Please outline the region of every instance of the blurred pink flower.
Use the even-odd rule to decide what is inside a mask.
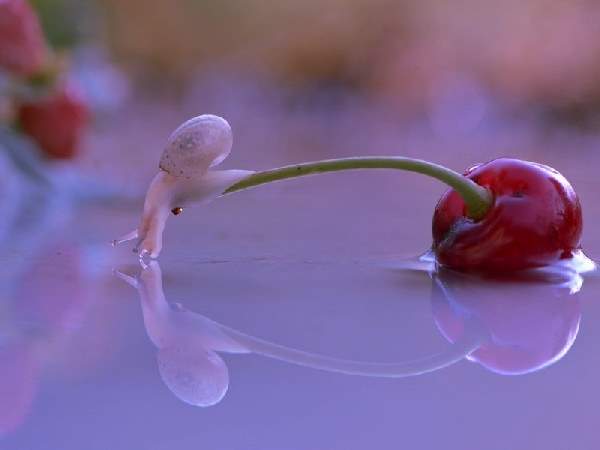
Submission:
[[[73,85],[65,82],[60,84],[48,95],[30,102],[24,103],[19,106],[17,116],[23,131],[34,139],[48,157],[61,159],[68,159],[74,157],[78,152],[82,135],[89,119],[89,111],[86,103]]]
[[[5,69],[17,75],[29,76],[40,70],[46,61],[48,51],[37,15],[25,0],[0,0],[0,67]]]

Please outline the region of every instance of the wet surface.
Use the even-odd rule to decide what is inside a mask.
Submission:
[[[169,220],[159,269],[154,265],[143,271],[129,248],[112,248],[108,242],[137,224],[141,202],[78,206],[34,188],[22,190],[3,224],[0,372],[0,448],[12,450],[71,449],[347,449],[445,448],[450,449],[596,449],[599,445],[597,402],[600,365],[595,345],[600,337],[600,281],[595,274],[564,274],[550,280],[484,281],[444,274],[432,275],[406,266],[430,244],[430,215],[443,186],[415,175],[384,172],[334,174],[287,182],[233,195],[205,207],[189,208]],[[318,133],[315,154],[293,153],[307,143],[275,135],[263,149],[254,123],[240,126],[248,146],[235,147],[228,167],[260,168],[309,159],[356,154],[396,153],[387,149],[395,128],[370,123],[359,133],[341,121],[333,125],[341,139]],[[600,256],[598,189],[593,139],[567,155],[556,136],[543,154],[536,151],[545,139],[510,135],[503,140],[523,144],[513,155],[554,165],[569,178],[581,196],[585,215],[584,246],[590,257]],[[426,140],[404,133],[399,145],[415,144],[407,154],[446,163],[456,169],[503,153],[493,135],[469,140],[455,136],[449,145],[461,152],[441,152],[443,138]],[[156,163],[148,158],[134,162],[140,171],[132,176],[147,182]],[[358,139],[362,132],[372,134],[381,127],[377,145]]]

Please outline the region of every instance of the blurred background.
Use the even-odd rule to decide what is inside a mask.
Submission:
[[[333,147],[346,154],[411,154],[447,162],[464,153],[507,154],[517,150],[540,160],[540,153],[590,147],[600,126],[600,40],[596,38],[600,7],[596,2],[535,0],[495,2],[486,1],[332,0],[323,1],[199,0],[31,0],[57,66],[76,86],[90,113],[80,138],[63,159],[75,159],[80,166],[135,187],[153,171],[166,136],[180,122],[192,115],[208,112],[225,115],[232,124],[237,139],[232,161],[247,168],[329,156]],[[136,166],[137,171],[122,170],[130,165],[113,163],[124,158]],[[4,122],[15,120],[4,105]]]
[[[204,112],[222,115],[233,125],[234,150],[223,166],[240,169],[261,169],[308,160],[359,155],[402,155],[431,160],[459,170],[504,154],[545,163],[561,170],[581,197],[586,225],[582,242],[589,257],[600,255],[598,176],[600,137],[600,2],[577,0],[395,0],[0,0],[0,277],[0,447],[12,450],[81,449],[182,448],[265,449],[399,448],[442,448],[531,449],[600,449],[597,430],[598,341],[600,313],[597,278],[579,282],[577,299],[545,286],[537,290],[463,289],[466,311],[487,297],[497,297],[501,319],[532,336],[568,336],[551,356],[561,362],[535,375],[503,378],[463,361],[447,371],[400,382],[337,376],[250,358],[223,358],[232,367],[231,393],[209,413],[179,402],[161,382],[135,291],[113,275],[115,269],[134,277],[140,270],[130,247],[111,248],[109,242],[138,224],[144,194],[169,134],[184,120]],[[227,197],[203,208],[192,208],[167,226],[162,260],[166,298],[212,320],[274,342],[338,357],[387,362],[421,357],[445,349],[454,321],[429,297],[435,280],[397,267],[398,262],[419,256],[431,242],[431,211],[445,186],[415,174],[363,171],[291,181]],[[529,298],[532,313],[520,303]]]

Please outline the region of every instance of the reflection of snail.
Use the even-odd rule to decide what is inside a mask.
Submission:
[[[582,278],[576,270],[538,270],[525,273],[518,279],[500,281],[483,280],[445,271],[432,275],[434,284],[433,310],[437,326],[453,345],[444,352],[416,360],[397,363],[365,362],[339,359],[290,348],[253,337],[222,325],[199,314],[168,303],[163,292],[160,266],[152,260],[137,279],[117,272],[120,277],[138,289],[147,333],[158,350],[157,358],[161,377],[170,390],[181,400],[194,406],[211,406],[222,400],[228,388],[229,378],[227,367],[218,353],[253,353],[306,367],[352,375],[398,378],[420,375],[452,365],[466,357],[502,374],[518,374],[538,370],[558,360],[565,355],[576,337],[580,316],[579,304],[575,295],[582,286]],[[591,269],[591,265],[577,257],[581,270]]]
[[[397,378],[420,375],[454,364],[479,347],[483,334],[474,321],[458,341],[444,352],[417,360],[398,363],[372,363],[332,358],[286,347],[247,335],[219,324],[199,314],[168,303],[163,293],[160,267],[156,261],[152,261],[142,272],[138,279],[117,272],[118,276],[137,288],[139,292],[146,329],[151,341],[158,349],[158,361],[161,377],[170,390],[184,402],[198,406],[208,406],[218,403],[225,395],[228,385],[228,370],[218,353],[254,353],[299,365],[328,371],[354,375]]]
[[[145,326],[149,337],[158,350],[157,357],[160,374],[164,382],[175,395],[184,402],[197,406],[210,406],[219,402],[224,396],[228,388],[229,378],[227,366],[216,351],[232,353],[246,353],[246,349],[224,333],[219,325],[200,315],[184,309],[179,304],[171,304],[166,301],[163,291],[160,267],[153,260],[148,267],[143,271],[138,279],[117,272],[118,276],[137,288],[140,297]]]

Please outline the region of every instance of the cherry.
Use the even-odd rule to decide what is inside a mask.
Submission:
[[[492,193],[492,205],[482,219],[476,220],[468,218],[465,203],[460,195],[454,190],[447,191],[438,202],[434,212],[432,230],[434,251],[439,264],[463,271],[513,271],[547,265],[563,258],[570,258],[579,247],[582,230],[582,213],[579,199],[569,182],[556,170],[541,164],[509,158],[501,158],[470,168],[464,175]]]

